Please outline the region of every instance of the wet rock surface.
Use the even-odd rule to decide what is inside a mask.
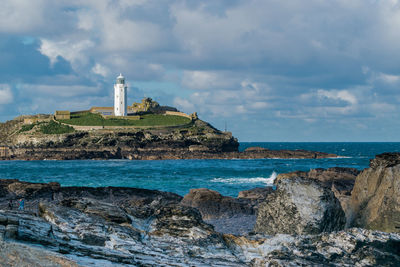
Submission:
[[[397,266],[400,262],[400,235],[357,229],[313,235],[281,235],[269,236],[261,234],[253,235],[223,235],[211,225],[206,223],[197,209],[181,205],[182,197],[175,194],[151,190],[128,188],[114,188],[60,187],[57,183],[47,184],[32,184],[15,180],[0,180],[0,204],[0,240],[0,258],[2,263],[14,260],[9,266],[171,266],[263,266],[267,265],[280,266],[298,265],[367,266],[375,265],[386,266]],[[9,197],[25,197],[27,210],[22,211],[6,209]],[[235,222],[239,224],[248,222],[246,215],[242,213]],[[214,192],[207,192],[215,197],[225,199]],[[236,218],[220,216],[214,220]],[[19,255],[14,254],[20,249],[25,250]],[[327,201],[328,197],[324,195],[323,200]],[[276,194],[270,193],[267,198]],[[283,179],[287,182],[293,179]],[[29,188],[35,188],[32,192]]]
[[[268,195],[265,201],[259,205],[256,224],[254,230],[259,233],[263,233],[272,235],[277,234],[317,234],[323,232],[340,230],[344,228],[346,222],[345,215],[339,202],[331,190],[325,187],[318,181],[301,177],[295,177],[288,179],[280,179],[277,183],[277,190]]]
[[[351,206],[353,213],[353,225],[369,229],[379,230],[389,232],[400,232],[400,153],[385,153],[376,156],[376,158],[370,161],[370,168],[366,169],[357,177],[351,197]]]

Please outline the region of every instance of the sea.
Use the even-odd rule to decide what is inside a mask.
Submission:
[[[363,143],[359,142],[355,143],[324,142],[318,143],[274,142],[242,142],[238,149],[242,151],[248,147],[259,146],[273,150],[288,149],[303,149],[338,154],[339,158],[315,159],[234,159],[228,160],[222,159],[176,160],[143,160],[139,161],[123,160],[73,160],[63,161],[55,160],[33,161],[0,161],[0,179],[18,179],[24,181],[45,183],[50,182],[58,182],[63,186],[82,186],[99,187],[112,186],[135,187],[173,192],[183,196],[188,193],[191,188],[207,188],[218,191],[223,195],[236,197],[240,191],[260,187],[271,186],[274,180],[278,174],[299,170],[306,171],[317,168],[344,167],[349,167],[361,170],[368,167],[369,161],[377,155],[386,152],[400,152],[400,142],[392,143]]]

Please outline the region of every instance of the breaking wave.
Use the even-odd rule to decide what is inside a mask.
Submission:
[[[236,178],[215,178],[210,181],[213,182],[218,183],[235,184],[244,184],[259,183],[263,183],[267,185],[272,185],[277,176],[277,174],[275,171],[267,178],[263,177],[243,178],[240,177]]]

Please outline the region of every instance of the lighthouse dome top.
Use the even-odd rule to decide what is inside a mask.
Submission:
[[[125,80],[124,76],[122,76],[121,72],[120,74],[117,78],[117,84],[125,84]]]

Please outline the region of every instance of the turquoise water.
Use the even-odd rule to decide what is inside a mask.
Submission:
[[[18,179],[33,182],[45,182],[56,181],[65,186],[122,186],[146,188],[174,192],[183,196],[192,188],[206,187],[217,191],[224,195],[237,196],[239,191],[267,185],[271,183],[276,174],[298,170],[308,171],[313,168],[326,168],[338,166],[362,169],[368,167],[369,160],[377,154],[385,152],[400,152],[400,143],[242,143],[239,148],[242,150],[250,146],[260,146],[272,149],[303,149],[333,153],[344,156],[336,159],[285,159],[223,160],[180,160],[146,161],[113,160],[101,161],[86,160],[78,161],[0,161],[0,179]]]

